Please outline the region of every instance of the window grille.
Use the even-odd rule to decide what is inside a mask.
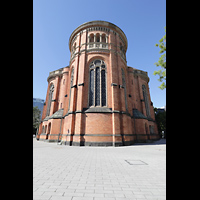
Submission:
[[[96,69],[96,83],[95,92],[96,90],[95,94],[95,98],[96,104],[94,105],[99,106],[100,106],[100,69],[98,66]]]
[[[106,106],[107,102],[106,95],[106,66],[103,60],[96,60],[90,63],[90,75],[89,94],[89,106],[100,106],[98,107]]]
[[[94,104],[94,70],[92,70],[94,69],[90,70],[90,89],[89,93],[90,95],[89,102],[89,106],[95,105]]]
[[[102,106],[106,106],[106,81],[105,77],[106,79],[105,74],[105,70],[102,70],[101,73],[101,77],[102,85],[101,89],[102,99]],[[105,65],[104,66],[105,68]]]

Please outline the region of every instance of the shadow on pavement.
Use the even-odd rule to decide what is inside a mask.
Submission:
[[[161,139],[156,141],[144,143],[136,143],[130,146],[146,145],[161,145],[166,144],[166,139]]]

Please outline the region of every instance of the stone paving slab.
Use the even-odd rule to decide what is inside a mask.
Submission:
[[[166,199],[166,143],[165,139],[152,143],[148,143],[122,147],[80,147],[60,145],[56,143],[50,143],[39,141],[33,138],[33,199],[36,200],[44,199],[49,200],[125,200],[129,199],[144,200],[162,200]]]

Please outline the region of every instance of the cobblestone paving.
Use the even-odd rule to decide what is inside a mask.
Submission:
[[[79,147],[60,145],[56,143],[50,143],[38,141],[33,137],[33,199],[36,200],[44,199],[49,200],[128,200],[162,200],[166,199],[166,146],[165,139],[149,144],[139,144],[131,146],[119,147]]]

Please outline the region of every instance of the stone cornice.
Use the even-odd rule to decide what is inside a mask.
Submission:
[[[66,67],[63,68],[61,68],[57,70],[50,72],[49,71],[49,75],[47,79],[48,82],[57,76],[60,76],[65,73],[69,73],[65,71],[64,70],[63,72],[64,68],[66,68]],[[68,69],[69,66],[67,66]]]
[[[140,76],[143,80],[147,81],[147,83],[148,83],[150,79],[149,78],[147,72],[143,71],[138,69],[132,68],[132,70],[128,70],[128,73],[133,73],[135,77],[136,76]],[[129,69],[132,67],[128,67]]]

